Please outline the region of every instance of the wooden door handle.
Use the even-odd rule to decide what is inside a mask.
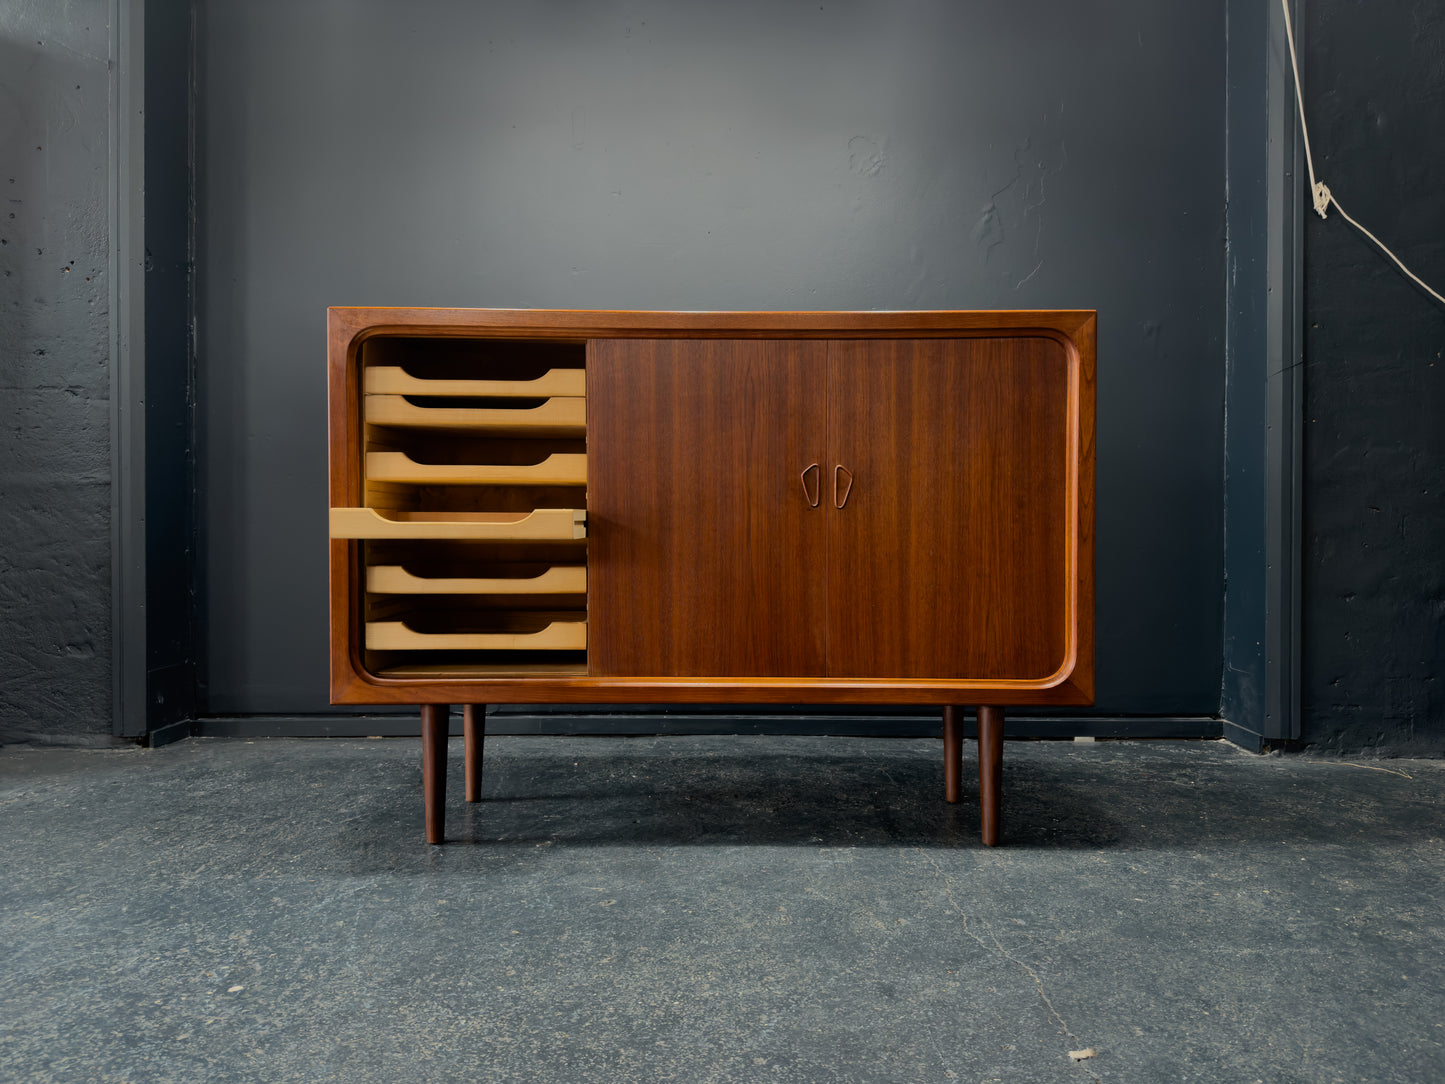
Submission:
[[[820,483],[821,469],[820,464],[813,462],[802,471],[800,477],[806,498],[810,507],[817,508],[821,500],[821,488]],[[813,487],[809,488],[809,472],[818,472],[813,475]]]
[[[845,506],[851,491],[854,478],[853,473],[844,466],[839,464],[835,466],[833,484],[834,482],[834,500],[835,508],[841,509]],[[845,484],[840,495],[839,486],[839,478],[840,474],[844,475]]]

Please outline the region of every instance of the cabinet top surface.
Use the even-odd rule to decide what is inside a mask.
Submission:
[[[724,311],[562,310],[384,307],[333,307],[328,310],[332,331],[352,337],[424,331],[435,335],[502,334],[575,338],[674,335],[808,337],[930,335],[962,332],[1021,331],[1050,332],[1071,338],[1085,332],[1096,319],[1096,310],[1075,309],[1055,310]]]

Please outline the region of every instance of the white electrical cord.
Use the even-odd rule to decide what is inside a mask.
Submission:
[[[1322,219],[1327,217],[1326,213],[1331,203],[1343,218],[1371,241],[1400,268],[1402,272],[1438,301],[1445,305],[1445,296],[1428,285],[1405,266],[1395,254],[1367,229],[1347,213],[1324,182],[1316,180],[1308,136],[1300,84],[1296,50],[1288,0],[1280,0],[1283,11],[1294,81],[1295,96],[1298,103],[1302,138],[1304,145],[1314,209]]]

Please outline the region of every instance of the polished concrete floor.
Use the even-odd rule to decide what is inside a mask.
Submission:
[[[940,742],[845,738],[680,737],[648,739],[501,738],[490,740],[483,803],[461,802],[459,741],[453,741],[447,846],[423,844],[416,740],[191,740],[157,750],[0,749],[0,1080],[32,1082],[520,1081],[1435,1082],[1445,1078],[1445,763],[1249,756],[1223,743],[1008,743],[1005,755],[1005,847],[978,845],[976,805],[944,806]]]

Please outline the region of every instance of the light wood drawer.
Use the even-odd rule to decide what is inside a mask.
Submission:
[[[384,539],[521,540],[534,541],[582,539],[586,537],[586,511],[581,509],[539,509],[529,513],[453,512],[412,512],[366,508],[330,508],[330,537],[341,539]]]

